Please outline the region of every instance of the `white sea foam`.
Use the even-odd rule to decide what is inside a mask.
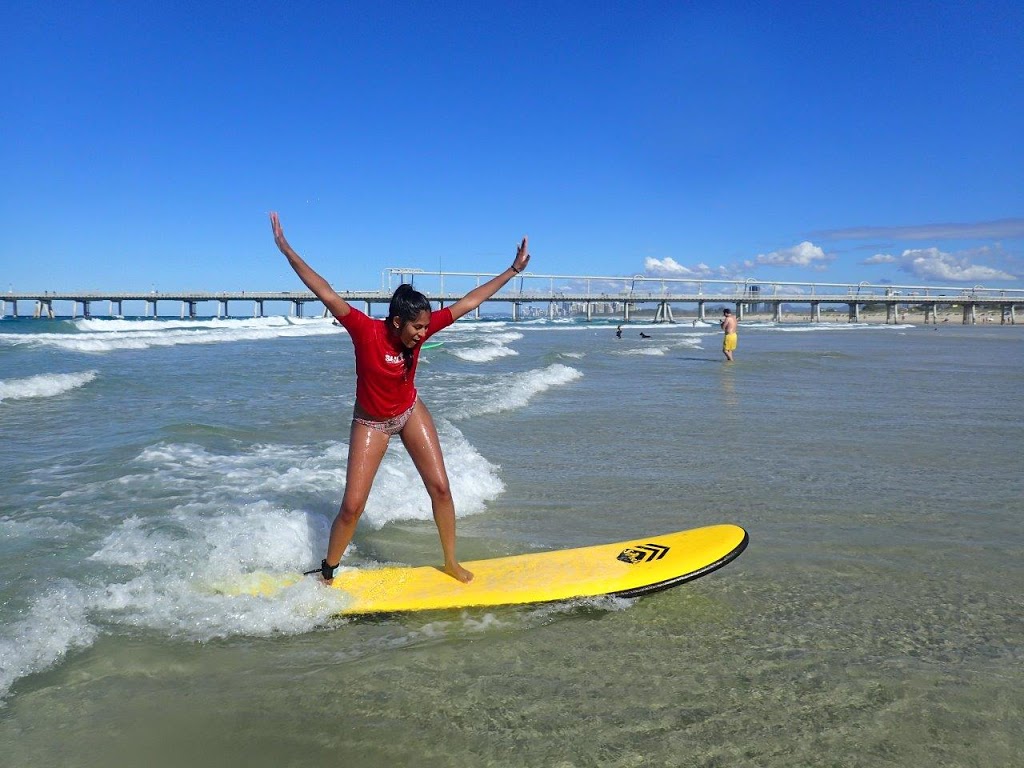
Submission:
[[[523,338],[523,334],[515,331],[504,331],[499,333],[492,333],[487,336],[488,340],[494,343],[498,343],[505,344],[517,341]]]
[[[514,356],[519,353],[507,345],[524,337],[519,332],[491,331],[477,336],[472,342],[462,344],[458,346],[453,346],[448,349],[449,353],[458,358],[469,362],[484,363],[503,357]]]
[[[42,374],[20,379],[4,380],[0,381],[0,401],[54,397],[83,386],[94,380],[97,375],[97,371],[92,370],[87,372],[68,374]]]
[[[803,325],[771,324],[767,323],[761,324],[752,324],[748,327],[781,332],[813,332],[875,330],[887,331],[896,330],[904,330],[916,327],[912,325],[890,325],[875,323],[823,322]],[[745,326],[741,325],[741,332]]]
[[[480,363],[487,362],[503,357],[514,356],[518,354],[515,350],[502,345],[490,345],[488,346],[464,349],[452,348],[450,351],[452,355],[468,362],[476,362]]]
[[[4,627],[0,636],[0,698],[5,696],[15,681],[27,675],[44,670],[56,663],[70,650],[91,645],[99,632],[89,621],[87,616],[91,601],[88,594],[70,582],[61,580],[32,602],[24,617]]]
[[[626,356],[663,356],[671,349],[667,346],[646,346],[637,348],[619,351],[618,354]]]
[[[47,513],[68,506],[96,506],[111,511],[100,515],[118,521],[98,542],[89,558],[90,572],[105,568],[110,574],[108,583],[86,587],[62,580],[31,604],[23,619],[0,630],[0,698],[17,679],[54,665],[70,650],[92,644],[103,626],[136,626],[199,641],[226,636],[309,632],[344,608],[344,593],[320,588],[313,579],[303,579],[270,597],[222,594],[216,584],[242,582],[249,572],[291,575],[319,563],[332,518],[343,493],[347,446],[339,442],[314,446],[260,445],[234,453],[218,453],[198,445],[167,442],[146,448],[119,476],[68,490],[60,497],[40,504],[35,521],[0,520],[0,530],[47,536],[55,534],[56,519]],[[377,529],[393,521],[432,520],[430,500],[408,455],[396,440],[384,459],[362,520]],[[505,490],[496,466],[484,459],[452,423],[437,419],[458,516],[476,513]],[[425,527],[431,546],[436,546],[436,533]]]
[[[260,328],[288,326],[300,322],[323,322],[317,319],[290,318],[282,316],[270,316],[261,318],[215,318],[180,320],[156,319],[147,320],[103,319],[79,319],[71,322],[81,332],[118,333],[160,330],[174,330],[179,329],[192,330],[205,328],[218,329]]]
[[[696,334],[688,333],[675,340],[675,346],[682,348],[699,348],[701,347],[706,336],[705,334]]]
[[[556,362],[548,367],[515,374],[507,374],[497,379],[486,377],[475,383],[464,383],[459,402],[452,405],[448,415],[454,420],[518,409],[526,406],[533,397],[554,387],[563,386],[579,379],[583,375],[579,370]]]
[[[265,500],[230,507],[208,502],[194,502],[181,505],[162,518],[129,517],[106,537],[90,560],[117,566],[133,566],[139,574],[126,580],[109,583],[94,595],[94,610],[107,621],[150,628],[198,640],[242,634],[256,635],[303,632],[313,629],[343,607],[344,594],[319,588],[313,579],[302,580],[270,599],[253,596],[232,596],[217,591],[216,584],[241,579],[246,572],[256,569],[269,573],[294,574],[312,562],[326,539],[327,522],[299,511],[283,509]]]
[[[226,455],[212,453],[199,446],[175,443],[158,445],[145,450],[135,463],[139,470],[121,477],[119,484],[127,493],[135,495],[190,491],[197,503],[228,506],[255,498],[273,501],[300,498],[322,506],[336,507],[344,489],[348,445],[334,442],[315,451],[273,445],[257,446],[243,453]],[[395,520],[432,520],[429,498],[411,460],[399,441],[393,441],[381,465],[364,513],[364,521],[376,528]],[[499,495],[504,489],[495,466],[486,461],[454,426],[438,418],[438,430],[449,473],[452,493],[460,516],[481,511],[487,501]]]
[[[0,522],[0,536],[15,538],[16,537],[22,540],[31,539],[45,540],[50,539],[58,540],[71,537],[81,533],[81,528],[73,522],[53,517],[35,517],[28,519],[20,520],[9,517],[1,517]]]
[[[102,353],[121,350],[135,350],[182,345],[209,344],[244,341],[258,341],[288,337],[301,337],[333,334],[343,332],[327,319],[269,317],[246,320],[166,321],[86,320],[75,321],[76,333],[48,333],[0,336],[0,343],[46,347],[85,353]]]
[[[379,527],[394,520],[432,520],[432,515],[429,498],[416,470],[405,449],[393,441],[375,481],[363,517],[372,525]],[[444,419],[438,418],[437,425],[458,517],[483,511],[487,501],[497,498],[506,489],[498,474],[498,467],[489,462],[469,443],[458,429]]]

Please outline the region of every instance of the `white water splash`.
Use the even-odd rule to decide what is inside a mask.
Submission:
[[[94,380],[98,374],[95,370],[81,373],[67,374],[43,374],[20,379],[6,380],[0,381],[0,401],[55,397],[83,386]]]

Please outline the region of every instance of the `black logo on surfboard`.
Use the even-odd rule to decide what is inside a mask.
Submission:
[[[663,558],[670,548],[666,546],[651,543],[627,548],[618,555],[617,559],[630,564],[634,564],[642,562],[651,562]]]

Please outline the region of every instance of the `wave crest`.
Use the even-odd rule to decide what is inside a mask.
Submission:
[[[81,373],[65,374],[42,374],[20,379],[0,381],[0,401],[54,397],[86,385],[97,377],[97,371],[93,370]]]

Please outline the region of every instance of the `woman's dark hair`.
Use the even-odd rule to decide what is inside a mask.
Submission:
[[[422,311],[431,312],[431,307],[429,301],[423,294],[415,290],[411,284],[404,283],[399,285],[393,294],[390,303],[388,316],[389,320],[397,316],[402,324],[415,320]]]
[[[402,325],[415,319],[424,311],[431,313],[431,307],[427,298],[421,293],[415,290],[411,284],[403,283],[398,286],[394,292],[390,302],[388,316],[389,324],[392,319],[397,317]],[[403,349],[403,357],[406,373],[412,368],[413,358],[412,350]]]

